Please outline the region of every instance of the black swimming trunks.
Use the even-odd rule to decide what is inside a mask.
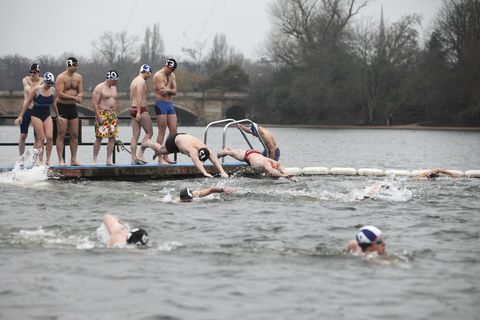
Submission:
[[[168,136],[165,142],[165,147],[168,153],[176,153],[180,152],[180,151],[175,142],[176,137],[179,135],[186,134],[184,133],[175,133],[177,134],[172,134]]]
[[[58,102],[57,105],[59,113],[59,115],[63,118],[70,120],[78,118],[78,113],[76,104],[67,104]]]

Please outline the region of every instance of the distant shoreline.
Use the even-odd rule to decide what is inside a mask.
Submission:
[[[268,127],[287,127],[310,128],[335,129],[382,129],[405,130],[434,130],[467,131],[480,131],[480,126],[477,127],[469,126],[464,127],[460,126],[448,126],[444,125],[434,126],[427,126],[416,124],[394,125],[390,126],[380,125],[336,125],[332,124],[328,125],[293,124],[295,125],[271,124],[260,124],[260,125]]]

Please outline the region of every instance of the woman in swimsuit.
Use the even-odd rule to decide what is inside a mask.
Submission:
[[[50,159],[53,143],[53,124],[50,112],[52,111],[50,109],[53,105],[54,111],[58,116],[58,110],[55,99],[56,95],[54,86],[55,84],[55,79],[53,74],[49,72],[46,72],[43,77],[44,81],[43,84],[36,86],[30,93],[28,97],[25,101],[21,113],[14,122],[21,125],[24,113],[27,111],[29,105],[34,101],[34,106],[31,115],[31,121],[37,136],[34,147],[36,149],[43,153],[44,145],[46,140],[46,165],[50,165]],[[59,121],[66,120],[60,117],[59,117]]]

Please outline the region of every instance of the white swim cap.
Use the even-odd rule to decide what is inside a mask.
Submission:
[[[46,72],[43,77],[43,78],[45,82],[46,83],[52,85],[55,83],[55,79],[54,75],[50,72]]]
[[[152,71],[151,67],[147,64],[143,64],[140,69],[140,72],[145,72],[152,73]]]
[[[250,127],[250,131],[253,133],[251,134],[258,135],[259,129],[259,128],[258,124],[254,123],[252,123]]]
[[[106,73],[106,79],[109,80],[119,80],[119,76],[117,72],[118,71],[112,70],[111,70]]]
[[[381,230],[374,226],[365,226],[359,229],[356,234],[356,240],[360,247],[367,247],[372,244],[372,242],[382,235],[382,234]]]

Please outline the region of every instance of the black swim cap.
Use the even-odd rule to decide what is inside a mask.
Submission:
[[[136,228],[131,230],[127,239],[127,244],[144,245],[148,244],[149,237],[147,232],[143,229],[139,228]]]
[[[68,67],[73,66],[78,64],[78,60],[74,57],[69,57],[66,61],[66,66]]]
[[[172,67],[170,68],[176,69],[177,67],[177,63],[175,59],[171,58],[170,58],[166,60],[165,66]]]
[[[180,191],[180,199],[183,201],[189,201],[193,199],[193,195],[191,190],[189,188],[185,188]]]
[[[111,70],[106,73],[106,79],[109,80],[119,80],[119,76],[117,71],[115,70]]]
[[[206,148],[200,148],[198,152],[198,156],[201,161],[204,162],[209,158],[210,154],[209,150]]]
[[[30,69],[31,71],[35,71],[40,72],[40,68],[39,64],[35,63],[33,63],[32,65],[31,63]]]

